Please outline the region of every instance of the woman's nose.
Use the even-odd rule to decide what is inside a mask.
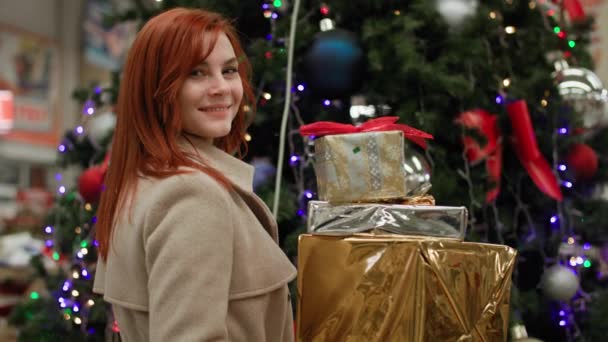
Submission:
[[[209,93],[212,95],[224,94],[229,91],[229,86],[227,81],[222,74],[212,77],[211,81],[210,82]]]

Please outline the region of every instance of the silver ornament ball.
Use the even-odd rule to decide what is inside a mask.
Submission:
[[[567,63],[563,60],[559,60],[554,63],[557,71],[553,75],[557,83],[557,88],[563,100],[572,107],[576,114],[582,115],[583,127],[588,128],[596,128],[604,126],[608,123],[608,90],[605,89],[599,77],[592,71],[584,68],[576,67],[569,67]]]
[[[419,195],[424,194],[431,188],[431,167],[424,155],[420,153],[406,144],[405,157],[403,167],[405,175],[407,191],[409,195]]]
[[[517,324],[513,326],[512,326],[510,330],[511,332],[512,342],[542,342],[544,341],[531,337],[529,337],[526,328],[523,324]]]
[[[541,280],[541,287],[545,296],[554,300],[567,301],[571,299],[576,293],[579,287],[579,280],[576,274],[567,267],[560,265],[555,265],[546,269]]]
[[[478,5],[478,0],[436,0],[436,9],[448,24],[452,28],[459,28],[466,19],[472,16],[476,13]]]

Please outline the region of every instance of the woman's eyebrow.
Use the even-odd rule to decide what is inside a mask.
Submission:
[[[238,60],[237,57],[232,57],[224,62],[223,65],[236,64],[234,63],[238,64]],[[203,66],[204,67],[208,66],[208,63],[205,61],[204,61],[200,63],[199,66]]]

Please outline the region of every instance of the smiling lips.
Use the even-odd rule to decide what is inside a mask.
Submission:
[[[215,105],[211,106],[199,107],[198,110],[208,114],[217,115],[223,116],[224,115],[228,112],[231,106],[229,105]]]
[[[198,109],[202,111],[222,111],[226,110],[231,106],[229,105],[212,105],[208,106],[200,107]]]

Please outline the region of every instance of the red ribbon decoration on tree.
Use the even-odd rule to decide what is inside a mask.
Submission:
[[[395,123],[400,119],[395,116],[386,116],[369,120],[358,126],[327,121],[321,121],[301,126],[299,131],[302,136],[319,136],[368,132],[389,131],[399,130],[403,132],[404,137],[415,143],[425,149],[427,147],[425,139],[433,139],[432,135],[404,124]]]
[[[580,1],[581,0],[562,0],[562,4],[564,8],[568,14],[571,21],[581,21],[585,19],[586,17],[584,9]]]
[[[537,2],[540,6],[546,10],[549,16],[553,16],[554,14],[563,10],[568,14],[567,18],[569,22],[580,22],[586,20],[586,14],[583,6],[580,0],[543,0]]]
[[[505,106],[511,121],[514,136],[512,140],[518,158],[537,187],[545,194],[556,200],[561,201],[563,197],[556,178],[550,166],[541,154],[537,144],[529,114],[527,104],[522,99]],[[502,167],[502,139],[496,123],[497,117],[483,110],[478,109],[461,113],[456,122],[468,128],[478,129],[488,142],[483,149],[479,145],[472,137],[464,136],[463,141],[467,160],[473,164],[485,159],[489,180],[497,185],[486,193],[486,203],[495,200],[500,190],[500,178]]]
[[[461,113],[455,122],[469,128],[473,128],[478,129],[483,136],[487,139],[487,144],[482,148],[474,138],[467,136],[463,136],[463,143],[466,157],[469,163],[476,164],[485,159],[488,177],[492,187],[486,194],[486,202],[491,202],[495,200],[500,191],[500,179],[502,168],[502,139],[496,123],[498,117],[480,109],[477,109]]]
[[[520,100],[507,105],[507,111],[511,120],[514,134],[514,147],[519,159],[526,169],[533,181],[540,190],[555,200],[560,201],[564,198],[552,169],[539,150],[534,133],[526,102],[522,100]]]

